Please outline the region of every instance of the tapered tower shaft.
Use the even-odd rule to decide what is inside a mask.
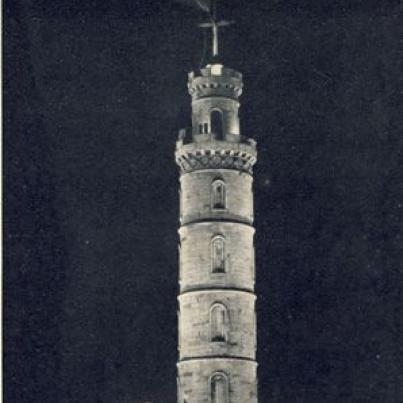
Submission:
[[[241,136],[238,109],[243,84],[241,73],[220,64],[211,64],[197,72],[189,73],[188,89],[192,99],[192,131],[186,135],[182,131],[176,147],[176,161],[180,169],[180,180],[179,279],[180,287],[178,319],[179,328],[178,403],[257,403],[256,323],[254,286],[255,280],[252,174],[252,168],[256,160],[256,142]]]

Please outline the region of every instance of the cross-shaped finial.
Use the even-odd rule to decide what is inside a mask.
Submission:
[[[219,21],[216,21],[214,17],[213,19],[212,17],[211,22],[203,23],[199,24],[200,27],[205,28],[212,28],[212,55],[217,57],[218,53],[218,28],[230,25],[234,23],[233,21],[227,21],[223,20]]]
[[[205,28],[212,28],[212,53],[213,57],[218,56],[218,31],[220,27],[231,25],[234,21],[224,21],[226,20],[217,21],[216,15],[217,13],[217,1],[212,0],[208,2],[204,0],[196,0],[197,4],[205,11],[209,14],[210,22],[199,24],[200,27]]]

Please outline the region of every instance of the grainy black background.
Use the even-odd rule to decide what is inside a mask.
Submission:
[[[10,403],[137,403],[141,402],[172,403],[176,401],[177,330],[176,325],[178,196],[178,175],[173,156],[177,129],[189,123],[189,99],[186,92],[186,73],[200,64],[203,39],[196,25],[204,16],[194,8],[172,1],[116,0],[110,1],[46,0],[4,0],[4,163],[5,212],[4,333],[5,402]],[[242,98],[242,134],[258,140],[259,160],[255,170],[255,196],[258,320],[259,402],[267,403],[403,403],[402,379],[399,371],[400,327],[400,274],[402,255],[402,144],[398,134],[398,2],[376,1],[319,0],[221,1],[221,15],[238,23],[224,33],[224,63],[244,73],[245,92]]]

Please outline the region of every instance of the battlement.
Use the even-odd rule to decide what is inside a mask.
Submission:
[[[234,69],[227,68],[220,64],[210,64],[203,68],[197,71],[190,72],[188,76],[188,85],[189,93],[192,97],[193,100],[205,97],[216,96],[227,97],[237,100],[242,93],[243,84],[242,81],[242,74]]]
[[[208,77],[215,76],[228,77],[236,79],[242,81],[242,74],[236,70],[229,68],[217,63],[218,64],[209,64],[205,67],[199,70],[190,72],[188,75],[190,80],[196,77]]]

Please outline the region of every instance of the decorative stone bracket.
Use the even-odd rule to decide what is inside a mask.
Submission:
[[[230,146],[235,144],[227,143],[223,142],[223,147],[221,148],[209,149],[209,147],[202,148],[193,146],[192,144],[184,146],[182,144],[178,145],[176,153],[176,161],[181,170],[182,173],[186,173],[203,169],[233,169],[250,174],[256,161],[256,151],[254,147],[250,145],[242,144],[242,148],[238,143],[235,148]]]

